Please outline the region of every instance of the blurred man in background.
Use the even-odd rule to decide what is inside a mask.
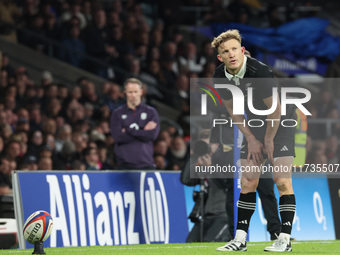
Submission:
[[[152,107],[145,104],[141,103],[142,95],[142,84],[140,80],[134,78],[130,78],[125,81],[124,85],[126,97],[126,104],[119,107],[112,112],[110,126],[115,145],[115,153],[117,161],[118,169],[155,169],[153,154],[153,141],[157,138],[160,128],[159,117],[157,111]]]

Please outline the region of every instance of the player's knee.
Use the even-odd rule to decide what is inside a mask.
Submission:
[[[251,192],[255,192],[258,185],[258,179],[254,179],[242,178],[241,181],[241,189],[244,190]]]
[[[282,193],[286,193],[286,192],[291,190],[292,186],[290,180],[286,179],[276,179],[275,182],[279,192]]]

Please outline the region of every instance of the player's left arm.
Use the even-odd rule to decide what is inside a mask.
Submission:
[[[268,121],[267,122],[267,126],[264,141],[264,145],[266,154],[268,155],[268,159],[273,163],[274,161],[273,157],[274,147],[274,139],[280,124],[281,114],[281,108],[279,96],[277,93],[277,104],[275,109],[274,112],[268,115],[267,116]],[[265,98],[263,100],[265,104],[268,108],[269,109],[272,107],[273,103],[273,96]]]

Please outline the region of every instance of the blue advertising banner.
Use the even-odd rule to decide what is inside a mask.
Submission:
[[[263,53],[259,52],[256,55],[256,59],[257,59],[276,69],[286,73],[290,75],[304,74],[317,73],[321,75],[325,75],[329,63],[324,63],[319,60],[315,57],[297,57],[290,53],[284,53],[279,55],[283,57],[279,57],[276,55],[268,53]]]
[[[54,222],[54,227],[50,237],[44,243],[44,247],[82,246],[142,244],[159,243],[184,243],[188,233],[188,228],[183,185],[179,182],[179,173],[151,172],[78,172],[60,172],[52,171],[50,172],[16,172],[21,196],[22,217],[24,221],[32,213],[38,210],[44,210],[50,213]],[[26,249],[34,246],[26,242]]]
[[[296,214],[293,222],[292,233],[292,237],[298,240],[335,240],[335,233],[332,209],[328,184],[326,176],[320,176],[320,178],[294,178],[293,174],[293,186],[296,199]],[[257,206],[250,223],[249,234],[250,241],[267,241],[271,239],[266,229],[267,225],[267,222],[264,216],[260,199],[257,196]],[[276,196],[279,200],[279,196],[276,188],[275,187]]]

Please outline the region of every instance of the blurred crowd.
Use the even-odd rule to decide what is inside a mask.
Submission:
[[[116,169],[115,156],[113,152],[114,141],[111,135],[109,126],[110,112],[126,102],[120,85],[109,81],[102,84],[95,84],[101,88],[100,92],[96,91],[94,82],[85,77],[80,77],[71,88],[62,84],[53,82],[53,74],[47,71],[43,72],[40,81],[32,81],[25,67],[12,68],[9,57],[3,53],[0,86],[0,194],[10,193],[11,183],[11,171],[16,170],[105,170]],[[157,170],[179,170],[183,167],[189,152],[187,142],[175,126],[168,125],[163,128],[154,144],[154,158]]]
[[[2,35],[13,41],[18,41],[38,51],[54,56],[75,66],[80,67],[95,73],[100,76],[120,84],[129,76],[137,76],[146,82],[152,96],[182,110],[188,107],[183,99],[187,99],[188,83],[188,77],[209,77],[216,66],[216,57],[208,42],[197,45],[189,40],[185,40],[179,28],[182,25],[194,25],[198,23],[208,25],[214,22],[236,22],[246,24],[250,23],[265,26],[278,26],[292,19],[288,6],[285,13],[278,11],[278,6],[271,4],[263,5],[259,1],[231,0],[223,1],[219,0],[211,1],[198,0],[172,1],[159,1],[151,0],[145,1],[127,0],[102,1],[94,0],[74,0],[70,1],[50,0],[43,1],[33,0],[0,0],[0,19],[19,28],[17,31],[3,23],[0,29]],[[102,66],[85,56],[93,57],[114,67]],[[47,39],[59,42],[59,46],[51,45]],[[184,9],[189,6],[193,9]],[[175,98],[180,98],[180,103]]]
[[[190,114],[189,91],[191,77],[211,77],[217,64],[216,54],[210,46],[210,39],[197,46],[192,40],[186,40],[178,25],[196,23],[195,14],[179,10],[183,6],[209,6],[209,10],[201,13],[201,23],[222,22],[232,21],[246,24],[257,15],[261,16],[260,5],[255,1],[236,0],[232,1],[150,1],[118,0],[112,1],[78,0],[70,1],[48,0],[41,1],[35,0],[0,0],[0,19],[19,27],[18,32],[0,21],[0,34],[10,40],[22,43],[44,54],[51,50],[46,42],[46,37],[57,41],[65,47],[53,48],[53,56],[76,66],[94,72],[108,81],[101,84],[95,84],[86,77],[80,77],[71,87],[53,81],[53,73],[46,71],[41,74],[41,80],[32,81],[25,67],[13,68],[7,55],[2,53],[0,80],[0,184],[0,195],[10,192],[10,174],[12,170],[94,170],[115,169],[114,141],[110,133],[109,124],[110,112],[125,102],[122,85],[127,78],[138,77],[145,82],[144,102],[150,103],[150,97],[162,101],[181,112],[178,122],[184,129],[184,135],[180,135],[176,127],[172,126],[161,129],[158,139],[154,142],[154,158],[157,170],[181,170],[189,154],[188,140],[189,130],[184,119]],[[307,147],[309,163],[337,163],[339,158],[338,140],[340,124],[332,124],[331,136],[327,136],[323,126],[310,125],[308,132],[309,137]],[[323,91],[319,100],[308,106],[314,118],[339,119],[338,101],[329,91]],[[264,23],[268,26],[277,26],[290,19],[278,16],[276,5],[270,5],[264,11]],[[121,72],[88,62],[83,53],[125,70]]]

